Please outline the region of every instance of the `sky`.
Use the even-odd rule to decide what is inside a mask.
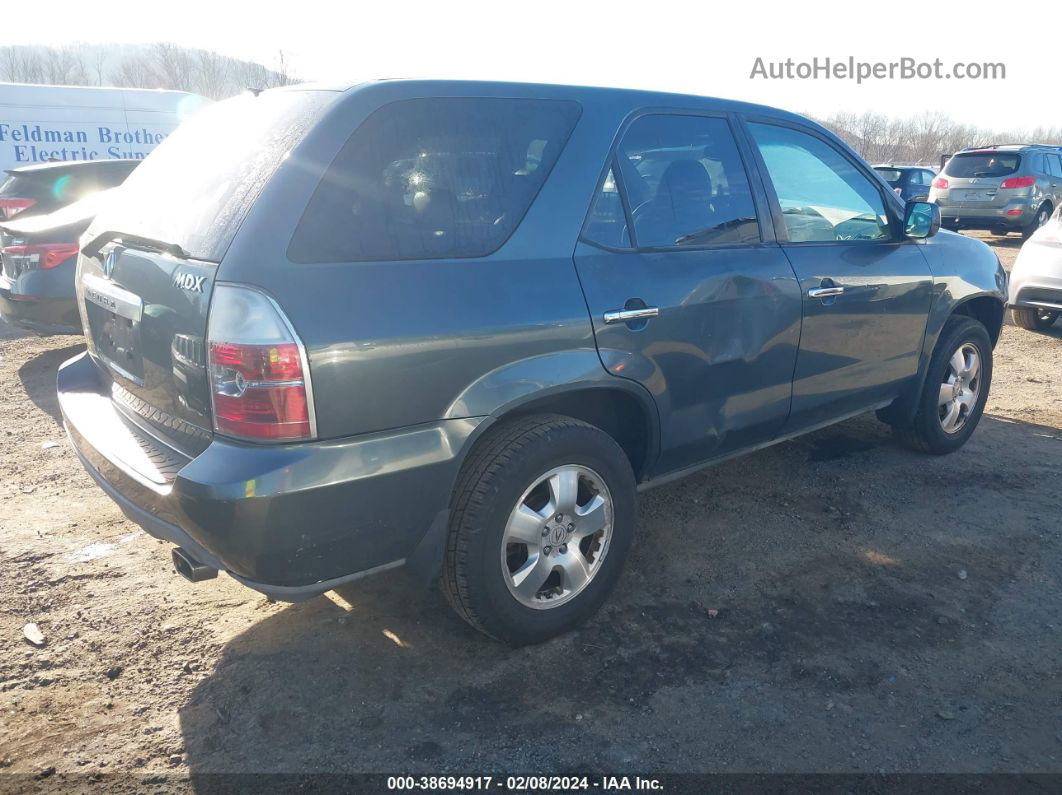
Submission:
[[[981,2],[945,3],[768,2],[764,0],[733,0],[729,3],[614,0],[610,2],[411,0],[348,3],[320,0],[237,2],[190,0],[169,4],[155,0],[49,1],[47,21],[39,25],[11,24],[13,15],[4,13],[0,44],[137,43],[165,40],[274,65],[281,50],[296,77],[320,80],[359,80],[388,77],[492,79],[641,88],[733,98],[826,117],[834,111],[875,111],[901,117],[938,110],[957,120],[999,130],[1062,126],[1062,115],[1053,83],[1054,41],[1062,27],[1062,15],[1055,4],[1035,6]],[[1004,79],[872,79],[861,83],[836,78],[768,80],[750,77],[759,57],[767,69],[773,62],[809,62],[814,58],[845,62],[942,61],[942,72],[952,72],[955,63],[1004,64]],[[1055,32],[1041,39],[1029,18],[1037,16]]]

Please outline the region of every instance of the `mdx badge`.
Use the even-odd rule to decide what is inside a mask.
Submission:
[[[178,272],[174,274],[173,285],[181,289],[191,292],[202,293],[206,278],[206,276],[199,276],[184,272]]]

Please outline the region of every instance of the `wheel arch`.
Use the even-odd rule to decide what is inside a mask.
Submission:
[[[927,330],[926,338],[917,373],[900,395],[893,403],[878,412],[879,419],[892,424],[903,425],[911,421],[916,413],[920,396],[925,383],[930,359],[939,341],[943,328],[952,317],[959,316],[971,317],[984,325],[994,348],[1001,336],[1006,304],[996,293],[978,293],[966,296],[954,303],[946,314],[941,313],[939,322],[931,331]]]
[[[656,404],[650,393],[639,382],[613,375],[605,370],[595,348],[554,353],[514,362],[484,375],[461,392],[446,411],[447,418],[480,416],[485,418],[466,442],[461,453],[462,460],[482,435],[498,422],[535,413],[550,413],[573,417],[600,428],[614,438],[627,455],[637,480],[641,480],[656,457],[659,443],[659,415]]]
[[[984,325],[994,346],[996,345],[1002,332],[1005,310],[1005,304],[996,296],[984,294],[966,298],[955,306],[949,316],[964,315],[974,318]]]
[[[637,482],[644,480],[659,453],[659,413],[652,395],[638,382],[610,374],[604,369],[596,349],[555,353],[519,361],[486,374],[461,392],[448,409],[446,418],[481,417],[481,421],[463,443],[455,458],[450,487],[452,492],[464,463],[484,436],[502,422],[533,414],[556,414],[577,419],[599,428],[611,436],[626,454]],[[449,527],[449,508],[440,511],[415,549],[407,559],[407,569],[420,581],[429,582],[439,571]]]

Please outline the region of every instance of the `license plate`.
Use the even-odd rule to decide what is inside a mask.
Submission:
[[[959,200],[965,202],[987,202],[992,200],[996,196],[994,192],[983,190],[966,190],[960,192]]]
[[[143,360],[141,344],[140,325],[143,312],[143,303],[140,297],[108,281],[87,273],[82,283],[86,312],[90,333],[98,356],[117,373],[139,385],[143,385]]]

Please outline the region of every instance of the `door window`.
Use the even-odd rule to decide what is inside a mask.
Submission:
[[[598,192],[585,236],[597,242],[607,242],[602,228],[611,228],[610,237],[615,240],[615,228],[626,226],[622,207],[610,198],[615,182],[621,185],[633,228],[633,244],[641,248],[694,247],[698,246],[746,244],[760,242],[759,227],[748,179],[730,127],[724,118],[655,114],[637,119],[624,134],[615,159],[618,181],[612,173]],[[606,208],[612,220],[605,224]]]
[[[1048,167],[1048,172],[1051,176],[1058,177],[1062,177],[1062,163],[1058,155],[1050,154],[1046,156]]]
[[[794,242],[879,241],[893,240],[894,236],[882,197],[871,181],[835,148],[815,136],[790,128],[767,124],[753,123],[750,127],[776,192],[790,240]]]

